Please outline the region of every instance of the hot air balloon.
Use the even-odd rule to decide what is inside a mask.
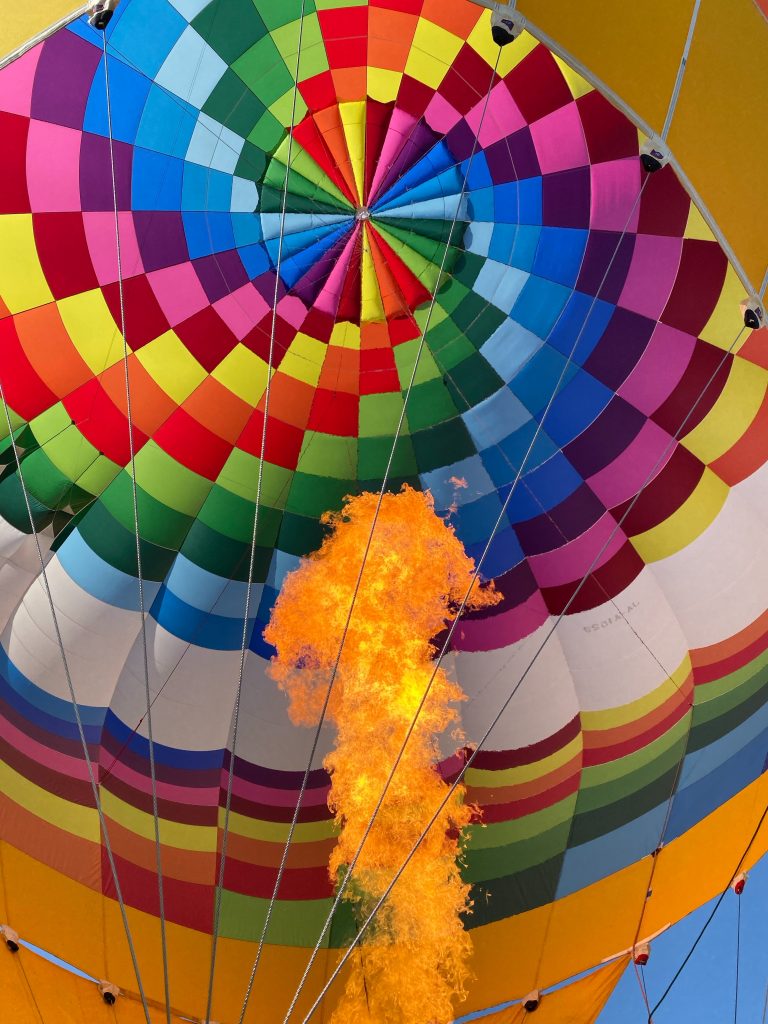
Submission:
[[[768,357],[762,305],[766,282],[766,139],[753,118],[765,105],[768,28],[761,3],[606,6],[532,0],[488,11],[467,0],[125,0],[75,12],[51,1],[24,8],[3,28],[0,79],[0,754],[0,900],[2,1001],[17,1021],[283,1021],[301,986],[290,1020],[330,1021],[341,984],[333,972],[356,938],[356,924],[341,906],[315,949],[335,893],[327,867],[336,841],[324,762],[334,731],[297,725],[268,670],[273,650],[263,636],[285,577],[324,542],[323,517],[360,492],[426,491],[500,601],[456,617],[441,663],[464,692],[462,749],[442,735],[438,768],[448,782],[461,778],[479,817],[465,829],[472,979],[456,1016],[512,1003],[495,1020],[594,1021],[626,964],[663,930],[737,880],[768,848],[766,761]],[[29,953],[23,939],[99,981],[79,978]]]

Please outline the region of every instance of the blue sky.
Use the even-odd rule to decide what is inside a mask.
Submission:
[[[738,897],[729,891],[688,964],[662,1006],[654,1016],[654,1024],[730,1024],[734,1021],[735,967]],[[738,1024],[762,1024],[768,967],[768,860],[764,859],[750,874],[741,902],[741,948],[739,978]],[[713,905],[709,903],[655,940],[645,975],[651,1006],[656,1002],[693,943]],[[647,1017],[634,970],[630,968],[625,973],[599,1020],[599,1024],[645,1024]]]

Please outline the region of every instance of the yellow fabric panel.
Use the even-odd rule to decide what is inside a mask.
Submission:
[[[81,10],[83,5],[77,5],[74,0],[35,0],[34,3],[4,3],[0,23],[0,60],[52,25],[76,11]]]
[[[3,216],[3,232],[0,238],[0,293],[8,310],[14,313],[50,302],[52,295],[36,255],[32,216],[28,214],[13,214]]]
[[[624,972],[628,962],[627,957],[622,957],[600,968],[589,975],[542,997],[535,1019],[536,1024],[594,1024]],[[491,1024],[530,1024],[531,1018],[522,1005],[518,1005],[481,1018]]]
[[[768,96],[768,23],[752,0],[709,0],[701,5],[683,84],[669,137],[672,152],[719,227],[754,286],[758,289],[768,266],[768,207],[762,199],[768,191],[768,135],[760,128]],[[693,1],[646,0],[615,6],[607,17],[603,0],[519,0],[520,11],[594,77],[615,93],[640,119],[659,134],[663,128],[693,9]]]
[[[729,487],[706,466],[704,472],[693,492],[683,504],[663,522],[643,533],[630,538],[632,544],[644,562],[648,563],[666,558],[688,546],[715,521],[728,496]]]
[[[182,404],[207,376],[206,371],[185,347],[174,331],[169,330],[162,335],[154,339],[137,352],[136,357],[158,385],[178,404]]]
[[[768,371],[742,359],[736,359],[733,364],[723,391],[712,409],[694,429],[684,437],[682,443],[706,465],[713,462],[740,441],[761,409],[768,385]]]
[[[239,342],[216,367],[211,376],[248,404],[252,406],[257,406],[265,392],[268,375],[268,363]]]

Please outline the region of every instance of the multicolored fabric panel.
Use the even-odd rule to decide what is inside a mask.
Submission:
[[[479,559],[512,492],[482,567],[505,601],[460,625],[449,660],[470,698],[463,714],[469,744],[482,735],[562,612],[566,612],[466,778],[486,826],[472,829],[466,871],[476,890],[472,929],[550,903],[637,862],[657,847],[674,791],[666,839],[680,835],[755,779],[765,768],[768,559],[765,549],[768,357],[764,332],[740,335],[738,279],[670,169],[643,177],[637,131],[606,100],[526,35],[498,54],[486,13],[465,0],[308,0],[302,25],[298,0],[123,0],[107,31],[116,181],[112,190],[102,37],[78,21],[0,72],[0,373],[77,697],[100,781],[123,891],[130,906],[155,914],[154,852],[114,210],[117,201],[155,741],[169,921],[210,933],[271,346],[274,340],[262,492],[222,922],[225,938],[258,939],[312,738],[288,721],[284,699],[264,673],[270,652],[261,635],[284,575],[322,539],[319,517],[352,493],[381,486],[423,332],[427,331],[387,485],[428,487],[474,557]],[[113,893],[93,803],[10,438],[0,446],[0,681],[4,841],[110,897]],[[312,946],[329,905],[327,776],[313,770],[268,939],[273,946]],[[330,942],[343,945],[352,925],[340,914]],[[458,770],[448,742],[443,771]]]

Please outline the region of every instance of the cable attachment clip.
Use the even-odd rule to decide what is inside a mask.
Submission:
[[[651,136],[641,147],[640,154],[640,158],[643,168],[649,173],[653,173],[661,169],[669,162],[671,154],[667,145],[659,136]]]
[[[730,887],[737,896],[741,896],[744,890],[748,876],[747,872],[740,872],[733,880]]]
[[[493,41],[500,47],[507,45],[515,40],[525,28],[526,20],[515,8],[513,3],[496,2],[492,7],[491,22],[491,29]]]
[[[97,30],[104,31],[109,23],[120,0],[93,0],[88,12],[88,20],[90,25]]]
[[[638,966],[645,966],[649,961],[651,949],[649,942],[642,942],[633,947],[632,956],[634,964]]]
[[[97,988],[105,1004],[109,1006],[113,1006],[121,994],[121,990],[115,985],[107,981],[103,980],[98,982]]]
[[[766,325],[766,315],[761,303],[755,296],[751,296],[741,301],[740,306],[743,316],[745,327],[752,330],[760,329]]]
[[[541,996],[538,989],[531,992],[523,998],[522,1002],[523,1008],[527,1013],[532,1013],[539,1008],[541,1000]]]
[[[5,943],[10,952],[15,953],[19,952],[20,940],[18,933],[8,925],[0,925],[0,935]]]

